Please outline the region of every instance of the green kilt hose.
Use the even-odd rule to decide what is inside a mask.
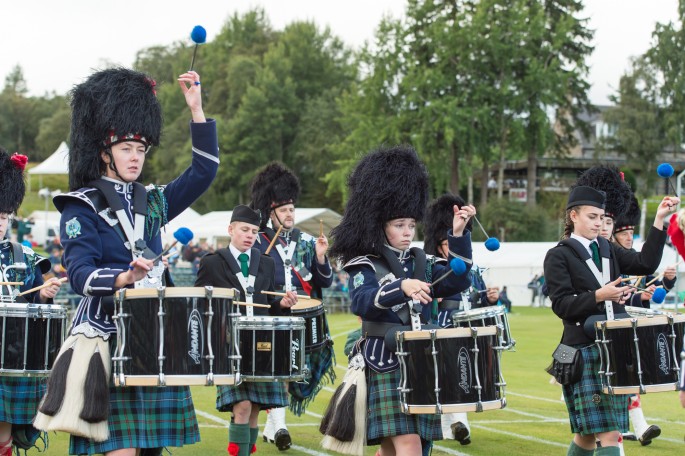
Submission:
[[[15,424],[31,424],[35,417],[38,406],[46,390],[47,378],[12,377],[1,376],[0,381],[0,421]]]
[[[400,382],[400,369],[384,373],[378,373],[368,367],[366,368],[368,405],[367,432],[367,446],[380,445],[382,438],[410,434],[419,434],[422,439],[429,441],[442,439],[440,415],[416,414],[411,415],[402,413],[400,405],[400,395],[398,389]]]
[[[582,377],[578,382],[562,387],[565,401],[569,416],[572,432],[584,435],[618,430],[624,433],[629,431],[628,414],[628,406],[630,395],[611,395],[603,393],[600,377],[597,373],[600,369],[600,356],[598,347],[594,344],[589,346],[578,345],[574,348],[581,348],[584,365]]]
[[[288,398],[286,392],[286,387],[284,382],[247,382],[243,381],[240,385],[234,386],[218,386],[216,406],[217,410],[224,412],[232,411],[233,405],[239,402],[246,401],[260,405],[260,410],[283,407],[288,406]]]
[[[178,447],[200,441],[200,435],[189,387],[116,387],[110,386],[110,413],[108,424],[110,435],[109,440],[102,442],[96,442],[81,437],[71,436],[70,445],[70,454],[97,454],[124,448],[156,448],[170,446]]]

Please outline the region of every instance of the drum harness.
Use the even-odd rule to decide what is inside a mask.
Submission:
[[[10,282],[9,278],[8,271],[14,269],[15,271],[16,281],[20,281],[20,271],[26,273],[27,265],[24,261],[18,261],[23,258],[23,250],[21,244],[12,241],[8,241],[11,247],[12,257],[12,264],[8,265],[2,265],[0,268],[0,279],[4,282]],[[14,291],[9,284],[4,286],[6,286],[8,290],[8,294],[6,296],[2,291],[2,286],[0,288],[0,295],[3,303],[8,298],[10,302],[14,302],[15,296],[19,292],[18,288]]]
[[[147,202],[147,192],[144,186],[137,182],[132,182],[133,190],[133,201],[134,223],[132,224],[116,191],[109,183],[102,179],[90,181],[89,185],[100,191],[86,195],[93,205],[99,216],[109,224],[122,240],[126,248],[130,250],[133,260],[141,257],[152,260],[156,255],[147,245],[144,240],[145,221],[148,213]],[[165,269],[161,260],[148,274],[145,278],[135,283],[135,288],[153,288],[162,284],[157,282]]]
[[[362,321],[362,334],[366,337],[380,337],[385,338],[386,345],[392,340],[394,343],[394,335],[397,330],[408,330],[410,325],[412,330],[421,330],[422,325],[421,318],[421,304],[417,299],[403,303],[396,313],[402,322],[401,324],[388,322]],[[381,255],[385,262],[379,260],[381,259],[372,259],[377,278],[387,277],[391,273],[396,278],[406,278],[406,274],[400,262],[393,252],[386,247],[384,247]],[[415,262],[413,270],[412,278],[419,280],[425,280],[426,262],[426,256],[424,251],[415,247],[410,249],[414,256]]]

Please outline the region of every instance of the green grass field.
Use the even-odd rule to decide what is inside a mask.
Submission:
[[[461,447],[457,441],[441,441],[436,443],[432,455],[565,455],[571,436],[566,409],[560,398],[561,389],[557,386],[549,384],[549,377],[543,370],[549,363],[552,352],[560,339],[561,323],[550,309],[514,308],[514,312],[508,317],[516,343],[516,352],[503,353],[503,369],[507,387],[507,405],[506,409],[469,414],[472,430],[472,444]],[[643,409],[650,424],[658,424],[662,429],[662,435],[649,446],[642,448],[638,442],[625,442],[625,450],[627,455],[682,455],[685,450],[683,439],[685,431],[685,411],[680,406],[676,392],[643,395]],[[228,414],[217,412],[214,407],[215,387],[193,387],[193,395],[201,431],[202,442],[188,447],[170,449],[174,455],[226,455]],[[294,445],[289,451],[280,454],[273,445],[258,443],[258,455],[325,455],[334,453],[322,449],[319,445],[321,437],[318,431],[320,417],[332,395],[333,387],[321,392],[308,412],[300,418],[288,415],[288,422]],[[342,352],[347,333],[359,326],[355,316],[347,314],[329,315],[339,366],[339,379],[343,377],[346,360]],[[51,434],[47,455],[66,455],[68,447],[68,436],[64,434]],[[366,449],[365,455],[373,455],[376,447]],[[29,455],[37,455],[38,451],[30,451]],[[260,416],[260,422],[264,423],[265,417]]]

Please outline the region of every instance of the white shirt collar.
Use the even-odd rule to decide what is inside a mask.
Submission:
[[[240,264],[240,262],[238,258],[241,253],[243,253],[247,254],[248,258],[248,264],[251,258],[251,248],[244,252],[241,252],[235,247],[231,244],[229,244],[229,249],[231,253],[239,264]]]
[[[582,236],[577,235],[573,232],[570,237],[579,241],[586,249],[590,254],[591,257],[592,255],[592,251],[590,247],[590,246],[593,242],[597,242],[596,239],[591,240],[586,238]]]

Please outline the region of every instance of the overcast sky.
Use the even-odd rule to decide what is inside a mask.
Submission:
[[[0,84],[14,65],[21,64],[31,95],[40,95],[52,91],[62,94],[86,77],[105,60],[128,66],[132,64],[137,51],[148,46],[169,44],[175,41],[187,39],[193,26],[200,24],[206,28],[209,41],[214,37],[228,17],[235,12],[243,12],[257,5],[263,6],[273,26],[278,29],[297,19],[313,20],[320,26],[328,26],[348,44],[357,47],[372,39],[376,27],[384,13],[397,17],[403,15],[405,0],[202,0],[186,2],[175,0],[25,0],[17,2],[4,0],[0,17]],[[586,0],[586,11],[595,34],[595,50],[590,60],[591,101],[598,104],[608,104],[607,96],[614,93],[621,75],[628,67],[628,58],[642,53],[649,47],[655,23],[677,20],[677,0]]]

